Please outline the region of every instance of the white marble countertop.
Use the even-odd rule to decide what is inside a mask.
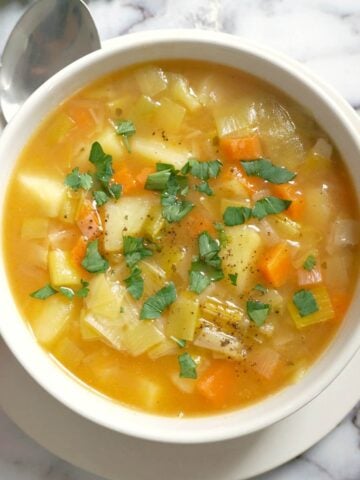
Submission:
[[[87,0],[88,4],[98,26],[101,38],[105,40],[125,33],[148,29],[165,28],[197,28],[219,30],[257,40],[276,48],[306,64],[321,77],[338,89],[354,108],[360,109],[360,0],[251,0]],[[261,476],[256,480],[302,480],[306,478],[313,480],[360,480],[360,402],[335,430],[307,452],[282,467]],[[97,477],[72,466],[44,450],[17,428],[0,410],[0,480],[102,480]],[[21,13],[30,2],[23,0],[0,0],[0,54],[10,32]]]

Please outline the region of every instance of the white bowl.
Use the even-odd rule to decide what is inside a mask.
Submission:
[[[189,59],[210,61],[234,67],[264,79],[284,92],[308,109],[337,146],[350,171],[358,194],[360,190],[359,162],[360,154],[360,136],[355,126],[337,105],[347,105],[335,92],[330,98],[313,78],[312,74],[299,64],[275,52],[256,45],[240,38],[218,33],[191,30],[149,32],[129,35],[108,44],[106,48],[83,58],[61,71],[36,91],[28,100],[5,130],[0,140],[1,175],[0,180],[0,212],[2,212],[7,184],[19,154],[40,122],[65,99],[78,89],[107,73],[135,63],[165,59]],[[360,323],[357,318],[360,308],[360,290],[358,281],[352,305],[334,341],[301,381],[249,407],[217,415],[192,418],[171,418],[148,414],[127,408],[104,397],[89,389],[69,375],[54,362],[35,341],[31,332],[17,310],[9,288],[2,259],[0,269],[1,314],[0,319],[0,332],[17,359],[37,382],[58,400],[79,414],[110,429],[145,439],[177,443],[194,443],[218,441],[248,434],[268,426],[291,414],[309,402],[331,383],[354,355],[360,344]]]

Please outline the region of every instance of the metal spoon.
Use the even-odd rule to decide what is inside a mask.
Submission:
[[[8,123],[30,94],[49,78],[65,66],[79,58],[101,47],[98,31],[86,4],[81,0],[38,0],[30,6],[17,23],[9,37],[3,51],[0,75],[0,103],[4,117]]]

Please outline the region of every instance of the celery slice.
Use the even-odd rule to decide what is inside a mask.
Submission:
[[[313,295],[316,301],[318,307],[318,311],[308,315],[302,317],[298,311],[298,310],[292,301],[289,301],[288,306],[288,310],[297,328],[302,328],[304,327],[333,319],[335,315],[333,307],[327,290],[324,285],[317,285],[308,289]]]

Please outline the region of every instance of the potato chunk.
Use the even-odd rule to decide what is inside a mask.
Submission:
[[[109,318],[114,319],[119,317],[120,309],[125,291],[125,287],[122,287],[120,284],[108,281],[104,274],[99,274],[91,280],[89,287],[90,291],[85,301],[87,307],[92,313]]]
[[[134,236],[140,234],[141,231],[153,204],[148,197],[122,197],[116,202],[108,202],[105,206],[105,225],[104,248],[107,252],[111,252],[120,251],[123,245],[123,236]]]
[[[73,303],[64,297],[56,295],[45,300],[41,306],[41,309],[39,313],[35,318],[32,324],[34,333],[38,341],[42,344],[48,346],[58,339],[68,324],[73,308]]]
[[[65,187],[61,182],[43,177],[29,174],[22,174],[19,178],[20,182],[29,195],[28,200],[36,204],[38,214],[50,217],[57,217],[59,213],[63,203],[65,192]]]
[[[262,243],[260,235],[254,230],[246,226],[243,225],[226,228],[226,235],[228,239],[226,246],[222,249],[221,254],[223,269],[226,276],[230,274],[238,274],[237,283],[236,287],[239,293],[242,293],[251,287],[257,274],[257,264],[262,248]]]

